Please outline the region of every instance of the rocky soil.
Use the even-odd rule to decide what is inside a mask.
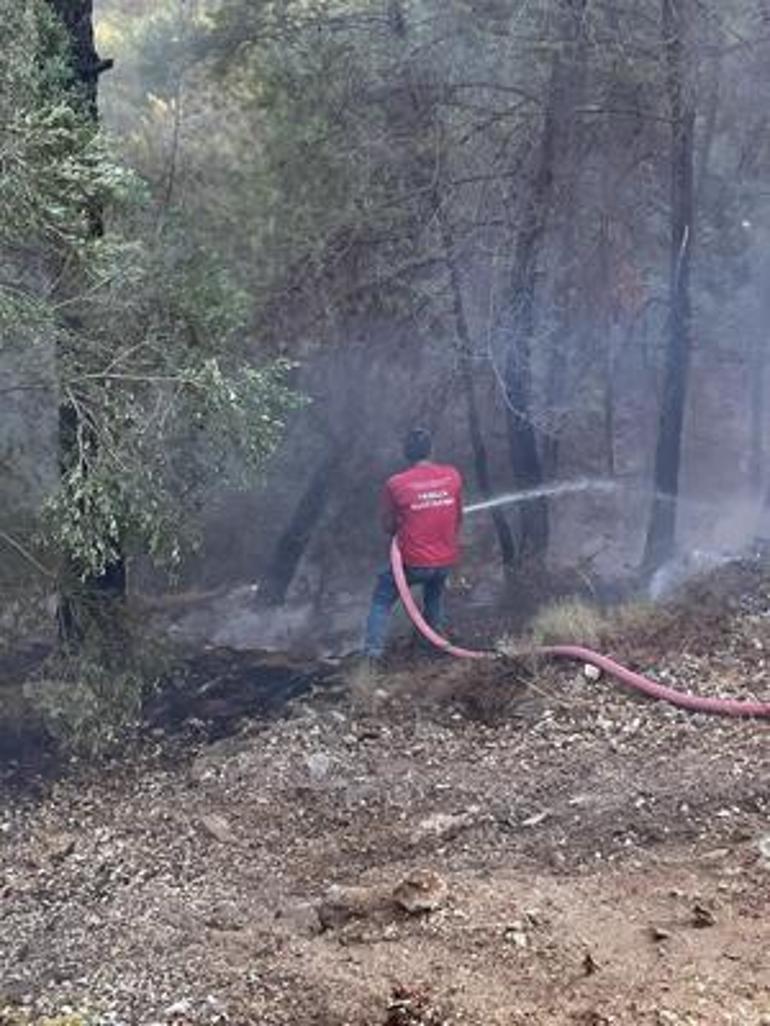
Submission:
[[[765,1026],[770,1022],[770,725],[765,722],[707,718],[638,698],[575,667],[514,661],[476,666],[421,658],[402,661],[381,675],[343,669],[266,719],[240,707],[229,733],[203,730],[200,707],[181,736],[152,732],[138,755],[96,771],[75,767],[66,776],[5,797],[0,818],[0,1023],[26,1023],[47,1016],[102,1023],[398,1026],[554,1024]],[[761,568],[743,565],[688,591],[678,603],[605,640],[608,652],[675,685],[710,694],[770,697],[770,581]]]

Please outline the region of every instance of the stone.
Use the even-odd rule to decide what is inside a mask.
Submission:
[[[464,812],[459,814],[435,813],[422,820],[411,834],[412,843],[417,844],[431,839],[442,840],[450,839],[478,822],[481,810],[479,806],[472,806]]]
[[[51,861],[60,862],[67,858],[74,852],[77,842],[74,835],[67,833],[60,833],[51,836],[48,840],[48,853]]]
[[[211,929],[226,932],[235,932],[245,929],[247,922],[246,917],[241,910],[230,904],[222,903],[213,907],[205,917],[205,925]]]
[[[712,912],[698,903],[693,910],[692,924],[697,928],[706,928],[714,926],[716,921]]]
[[[316,752],[309,755],[305,758],[305,763],[312,780],[317,783],[322,781],[328,776],[333,764],[331,757],[322,752]]]
[[[362,919],[392,907],[392,897],[380,887],[346,886],[332,885],[317,909],[317,915],[323,930],[339,928],[354,919]]]
[[[288,933],[309,936],[315,935],[321,931],[322,925],[318,908],[310,902],[301,902],[280,908],[275,915],[276,924],[279,929],[284,930]]]
[[[394,888],[393,898],[397,905],[412,915],[435,911],[443,905],[448,895],[448,886],[445,880],[438,874],[432,870],[426,869],[418,869],[407,876]]]
[[[508,942],[521,949],[524,949],[528,947],[529,940],[523,923],[518,921],[509,925],[504,932],[504,939]]]
[[[219,814],[207,814],[199,816],[199,822],[204,831],[211,837],[220,843],[225,844],[234,844],[238,843],[238,839],[233,832],[227,819]]]
[[[192,1002],[188,999],[182,999],[165,1008],[164,1015],[169,1018],[187,1017],[193,1010]]]
[[[522,821],[522,826],[527,827],[532,827],[538,825],[549,817],[551,813],[551,809],[546,809],[533,815]]]

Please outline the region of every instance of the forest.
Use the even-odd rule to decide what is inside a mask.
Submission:
[[[441,450],[461,463],[469,489],[480,498],[587,474],[621,481],[626,502],[602,514],[610,546],[621,533],[612,520],[634,518],[629,565],[650,572],[672,557],[700,521],[732,520],[739,501],[744,535],[727,539],[734,548],[760,532],[765,454],[764,376],[765,10],[758,5],[534,3],[103,3],[98,5],[8,4],[4,107],[3,209],[4,559],[10,586],[45,566],[56,578],[96,579],[145,558],[167,568],[187,567],[186,580],[261,580],[272,602],[283,604],[296,583],[322,601],[342,521],[350,519],[347,563],[372,559],[374,496],[407,427],[424,423],[436,432]],[[483,531],[484,559],[507,574],[574,544],[558,500],[541,499],[511,511],[497,509]],[[205,536],[218,569],[189,559]],[[701,517],[679,499],[714,504]],[[109,64],[102,69],[91,29]]]
[[[13,795],[0,810],[0,896],[18,902],[0,964],[0,1026],[215,1022],[432,1026],[442,1023],[638,1023],[760,1026],[770,1014],[767,980],[741,947],[742,983],[733,992],[707,943],[690,954],[709,979],[701,1008],[686,987],[675,1006],[602,976],[604,938],[626,936],[608,910],[591,922],[588,884],[576,882],[574,922],[557,876],[583,873],[594,848],[608,867],[627,843],[643,872],[649,844],[746,846],[757,923],[767,906],[767,764],[770,490],[767,407],[770,304],[770,2],[750,0],[0,0],[0,779]],[[159,786],[158,818],[137,846],[166,842],[179,867],[180,904],[230,906],[250,881],[246,848],[265,829],[264,874],[287,845],[276,901],[258,880],[248,915],[281,920],[266,933],[219,923],[161,982],[138,973],[143,942],[80,936],[93,913],[87,835],[97,821],[125,857],[109,814],[78,811],[78,787],[101,809],[100,774],[117,774],[131,816],[141,820],[141,790],[171,765],[185,768]],[[402,442],[415,428],[431,434],[436,460],[458,467],[463,480],[462,552],[446,591],[450,637],[500,659],[459,662],[431,651],[398,611],[384,669],[359,662],[370,592],[389,555],[379,513],[384,482],[403,467]],[[470,920],[488,923],[496,905],[454,848],[458,834],[502,858],[509,820],[530,829],[515,856],[543,885],[532,916],[517,905],[533,882],[497,881],[517,911],[496,930],[507,946],[489,993],[507,988],[551,928],[538,900],[566,916],[595,991],[585,998],[543,996],[573,956],[560,948],[511,1002],[452,987],[442,968],[426,986],[409,980],[451,961],[451,909],[382,900],[375,868],[392,864],[410,889],[426,871],[472,891]],[[81,895],[61,938],[97,965],[115,948],[114,995],[86,964],[45,977],[52,956],[13,866],[46,863],[23,847],[36,830],[54,838],[50,887]],[[266,982],[188,998],[190,965],[223,962],[205,986],[225,988],[228,936],[264,966]],[[614,657],[625,674],[695,697],[688,714],[616,690]],[[216,880],[225,849],[235,851],[227,895],[194,892],[193,848]],[[330,931],[367,950],[361,985],[321,941]],[[597,808],[572,835],[564,823],[584,807],[566,783],[594,772]],[[679,957],[657,892],[644,892],[658,950]],[[376,897],[327,896],[309,932],[305,915],[320,888],[354,883]],[[681,780],[707,779],[702,803],[669,790],[665,745]],[[379,837],[377,816],[394,821],[403,808],[420,823],[408,840]],[[732,912],[705,911],[727,952],[741,946]],[[515,779],[519,746],[543,779],[500,783],[481,750]],[[573,667],[538,663],[544,645],[582,646]],[[265,823],[241,793],[247,778],[264,786]],[[216,746],[255,742],[194,777]],[[743,701],[741,728],[702,715]],[[191,808],[192,838],[173,827],[175,796]],[[377,954],[391,929],[404,932],[403,959]],[[140,913],[112,890],[111,926]],[[443,743],[455,760],[444,785],[432,768]],[[356,777],[352,744],[367,747],[367,781]],[[45,822],[17,795],[34,781]],[[292,976],[281,952],[295,945],[306,975]],[[646,964],[626,937],[622,965]],[[52,797],[63,772],[70,813]],[[633,790],[652,766],[651,792]]]

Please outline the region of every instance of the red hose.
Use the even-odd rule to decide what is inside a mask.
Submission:
[[[712,713],[736,717],[770,717],[770,702],[747,701],[698,696],[676,690],[657,683],[642,675],[626,668],[607,657],[580,646],[560,645],[536,649],[535,654],[578,661],[593,665],[619,681],[654,698],[694,712]],[[411,620],[426,639],[443,651],[460,658],[480,659],[497,658],[497,652],[471,650],[456,646],[436,632],[425,620],[415,602],[406,579],[400,551],[395,537],[391,546],[391,566],[400,597]]]

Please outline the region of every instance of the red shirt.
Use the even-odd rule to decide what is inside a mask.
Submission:
[[[453,565],[459,558],[458,535],[462,519],[462,477],[453,466],[425,462],[416,464],[407,470],[393,476],[387,481],[382,498],[382,512],[383,524],[388,533],[396,533],[404,562],[407,566],[422,567],[441,567]]]

